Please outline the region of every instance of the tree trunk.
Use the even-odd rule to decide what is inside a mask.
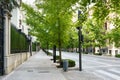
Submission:
[[[85,48],[83,48],[83,53],[85,53]]]
[[[95,47],[93,47],[93,54],[95,54]]]
[[[87,46],[85,51],[87,55],[89,52],[88,53],[88,48]]]
[[[76,47],[76,52],[78,52],[77,49]]]
[[[59,41],[59,53],[60,59],[59,57],[60,65],[62,65],[62,61],[61,50],[61,41]]]
[[[73,43],[72,46],[72,53],[74,49]]]
[[[99,53],[102,53],[101,48],[101,46],[99,46]]]
[[[60,59],[59,57],[60,67],[62,65],[62,61],[61,50],[61,34],[60,21],[58,17],[58,43],[59,53]]]
[[[47,52],[49,49],[49,44],[47,40]]]
[[[56,45],[54,45],[53,48],[53,61],[55,64],[56,60]]]

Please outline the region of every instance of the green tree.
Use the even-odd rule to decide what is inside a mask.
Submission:
[[[59,0],[36,0],[36,8],[34,9],[28,5],[24,4],[23,5],[23,9],[25,9],[27,18],[26,19],[27,25],[28,23],[31,27],[31,34],[32,34],[38,37],[38,38],[42,44],[41,45],[45,43],[46,43],[46,37],[47,39],[48,42],[49,40],[49,44],[54,45],[56,45],[58,48],[59,49],[60,61],[61,63],[61,49],[63,45],[64,47],[63,43],[64,44],[68,41],[69,37],[69,33],[70,33],[72,26],[73,28],[72,23],[73,25],[72,19],[73,11],[72,6],[74,6],[78,0],[74,1],[76,0],[65,1],[67,0],[57,1]],[[48,35],[47,37],[45,35],[47,34]]]
[[[120,8],[119,10],[120,5],[119,0],[82,0],[78,3],[80,4],[80,8],[85,14],[83,15],[86,15],[86,19],[83,23],[84,29],[83,27],[84,37],[85,43],[84,41],[84,46],[90,46],[90,45],[102,47],[107,45],[105,45],[106,40],[108,40],[109,38],[110,43],[115,43],[115,46],[118,47],[120,42],[118,41],[120,41],[119,36],[119,28],[120,14],[119,16],[120,12]],[[105,31],[104,27],[106,22],[108,22],[114,25],[115,27],[114,29],[109,32],[105,32]],[[91,19],[90,17],[91,15]],[[90,20],[92,21],[89,21]]]

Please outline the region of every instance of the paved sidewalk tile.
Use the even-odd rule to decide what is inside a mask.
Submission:
[[[66,72],[62,72],[66,79],[69,80],[104,80],[102,78],[98,77],[95,75],[89,72],[87,72],[83,70],[84,71],[80,71],[77,69],[70,69]]]
[[[55,67],[55,63],[54,65],[50,60],[50,56],[49,58],[43,51],[41,51],[39,52],[33,56],[27,61],[21,65],[11,73],[3,78],[2,80],[66,80],[64,76],[63,75],[60,70],[59,70]]]
[[[97,76],[93,74],[88,71],[79,71],[78,69],[74,68],[69,68],[67,72],[64,72],[62,68],[56,68],[55,64],[50,60],[51,58],[51,57],[46,55],[43,51],[41,51],[37,53],[33,56],[27,61],[25,62],[12,72],[8,75],[2,76],[0,76],[0,80],[103,80],[99,77],[97,77]]]

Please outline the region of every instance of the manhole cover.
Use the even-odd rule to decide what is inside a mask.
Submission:
[[[33,72],[33,70],[29,70],[26,72]]]
[[[40,71],[37,73],[49,73],[51,71]]]

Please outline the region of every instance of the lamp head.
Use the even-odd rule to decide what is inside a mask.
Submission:
[[[81,26],[80,26],[75,28],[78,30],[82,28]]]

